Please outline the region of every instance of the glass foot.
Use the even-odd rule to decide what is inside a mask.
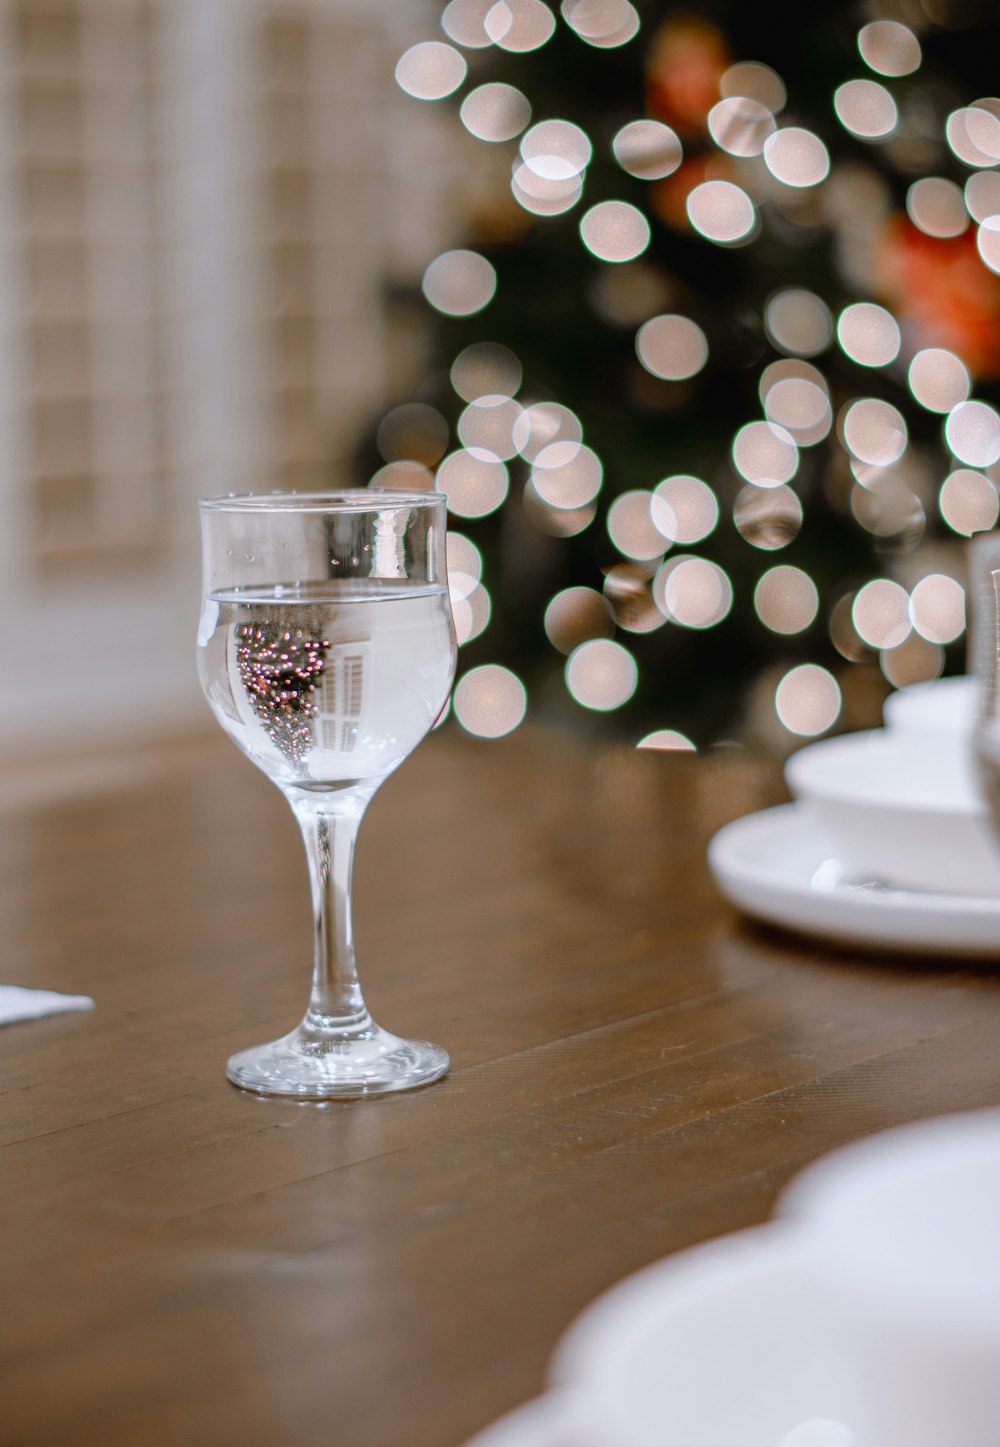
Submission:
[[[306,1021],[295,1030],[276,1041],[239,1052],[228,1059],[227,1076],[232,1084],[257,1094],[311,1100],[355,1098],[420,1087],[441,1078],[449,1070],[449,1055],[433,1043],[401,1039],[373,1023],[343,1031],[311,1027]]]

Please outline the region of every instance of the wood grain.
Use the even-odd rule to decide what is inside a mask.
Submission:
[[[528,729],[493,745],[446,733],[430,739],[378,796],[362,829],[355,901],[363,980],[374,1015],[391,1028],[440,1041],[453,1053],[449,1079],[412,1095],[318,1107],[260,1101],[226,1085],[226,1055],[292,1026],[305,1004],[310,930],[305,869],[295,826],[279,795],[220,737],[136,756],[62,802],[22,787],[0,812],[0,904],[8,981],[95,995],[96,1011],[7,1027],[0,1036],[0,1442],[6,1447],[150,1447],[352,1443],[353,1447],[451,1447],[543,1386],[548,1355],[571,1318],[599,1291],[662,1254],[765,1218],[779,1189],[802,1164],[839,1143],[901,1121],[1000,1101],[1000,982],[994,972],[833,952],[740,923],[718,898],[703,863],[706,838],[727,819],[782,798],[777,772],[736,752],[698,757],[641,753]]]

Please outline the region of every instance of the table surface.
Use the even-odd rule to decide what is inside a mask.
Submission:
[[[9,779],[0,810],[0,888],[7,981],[94,995],[95,1011],[8,1026],[0,1034],[0,1338],[0,1441],[7,1447],[150,1447],[351,1443],[353,1447],[456,1447],[478,1428],[542,1389],[553,1344],[595,1294],[646,1263],[703,1239],[762,1221],[787,1178],[827,1148],[898,1122],[1000,1101],[1000,971],[841,953],[743,924],[720,900],[705,869],[705,841],[726,820],[783,798],[777,771],[734,750],[702,756],[649,753],[528,729],[491,744],[444,732],[429,739],[377,796],[362,829],[356,875],[356,922],[363,981],[373,1014],[392,1029],[444,1043],[454,1063],[447,1080],[411,1094],[321,1106],[265,1101],[229,1087],[222,1072],[229,1052],[289,1029],[306,1004],[311,936],[305,867],[294,822],[279,794],[219,734],[80,770]]]

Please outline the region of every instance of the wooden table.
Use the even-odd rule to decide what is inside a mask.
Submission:
[[[551,1347],[574,1315],[603,1288],[669,1251],[764,1219],[781,1185],[806,1162],[839,1143],[900,1121],[1000,1101],[1000,973],[839,954],[741,924],[715,893],[704,866],[705,840],[724,820],[782,798],[776,771],[733,751],[705,757],[643,753],[526,729],[492,745],[445,732],[430,739],[378,796],[361,833],[356,902],[363,977],[373,1014],[391,1028],[436,1039],[453,1053],[449,1079],[409,1095],[320,1107],[263,1101],[230,1088],[222,1072],[227,1054],[293,1025],[305,1004],[310,939],[305,868],[294,823],[279,795],[221,736],[127,758],[75,781],[64,804],[26,780],[0,813],[3,979],[94,995],[96,1011],[10,1026],[0,1032],[0,1336],[0,1442],[5,1447],[285,1447],[451,1447],[541,1388]]]

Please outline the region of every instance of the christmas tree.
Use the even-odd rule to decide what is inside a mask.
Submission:
[[[793,17],[729,0],[690,12],[627,0],[564,0],[559,12],[537,0],[450,0],[437,33],[401,56],[396,79],[418,104],[441,100],[479,144],[494,186],[470,208],[467,236],[426,268],[420,303],[436,318],[426,383],[380,419],[368,472],[387,482],[432,482],[449,493],[453,595],[462,648],[455,711],[471,731],[497,735],[531,709],[668,746],[738,737],[783,749],[832,729],[876,724],[888,690],[963,667],[966,537],[996,524],[1000,417],[987,399],[1000,367],[1000,105],[987,91],[1000,24],[950,0],[800,7]]]

